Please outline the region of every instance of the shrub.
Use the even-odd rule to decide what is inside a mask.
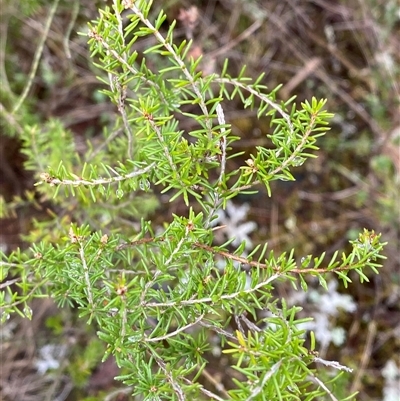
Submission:
[[[234,236],[221,244],[214,239],[221,227],[215,224],[217,216],[239,194],[255,194],[258,187],[264,185],[270,197],[272,180],[294,180],[291,170],[315,155],[317,137],[325,134],[331,114],[324,110],[325,100],[314,99],[296,106],[293,98],[285,102],[275,100],[278,87],[269,92],[262,83],[262,75],[254,81],[246,77],[244,67],[237,77],[229,76],[227,61],[220,74],[204,74],[200,68],[201,58],[193,59],[189,54],[191,43],[174,44],[174,22],[164,31],[166,16],[162,10],[153,20],[150,2],[125,0],[100,11],[100,17],[89,25],[88,34],[91,54],[100,70],[99,78],[105,85],[103,92],[118,109],[119,117],[113,126],[106,126],[101,138],[78,150],[72,134],[55,119],[43,126],[26,124],[21,134],[27,167],[38,175],[37,189],[41,202],[52,202],[52,219],[38,223],[28,238],[32,243],[29,249],[2,256],[0,301],[3,323],[13,312],[31,318],[29,302],[33,297],[52,296],[61,308],[68,305],[81,311],[79,315],[98,328],[98,337],[107,344],[106,358],[112,353],[122,370],[120,380],[131,386],[133,394],[147,399],[288,400],[335,398],[330,388],[337,376],[326,384],[316,375],[315,364],[323,364],[340,371],[351,370],[335,361],[327,361],[318,357],[313,332],[308,335],[300,326],[309,319],[297,318],[298,307],[288,307],[285,299],[277,297],[274,291],[279,282],[287,282],[296,289],[307,291],[308,277],[317,277],[321,286],[327,289],[326,275],[336,275],[347,288],[352,271],[364,282],[368,268],[377,274],[383,245],[373,231],[362,231],[348,254],[336,252],[330,260],[325,260],[325,254],[300,258],[293,251],[276,255],[263,244],[250,248],[246,238],[236,245]],[[223,113],[226,103],[238,98],[245,108],[256,109],[258,117],[268,117],[271,124],[270,147],[257,146],[253,154],[244,156],[231,150],[238,138],[233,135]],[[226,355],[234,376],[229,390],[215,382],[215,388],[203,385],[201,380],[212,357]],[[186,212],[168,217],[160,223],[155,213],[157,204],[155,193],[165,194],[171,203],[184,203]],[[142,54],[134,49],[144,37],[150,45]],[[192,120],[191,130],[180,129],[181,122]],[[233,169],[232,158],[242,165]]]

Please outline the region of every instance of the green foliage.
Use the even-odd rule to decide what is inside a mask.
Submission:
[[[368,281],[366,270],[378,273],[383,245],[378,234],[366,230],[353,242],[349,254],[336,252],[329,262],[323,256],[307,256],[299,265],[293,251],[276,256],[264,243],[247,254],[244,242],[231,252],[233,238],[223,245],[215,245],[213,221],[218,210],[225,207],[228,200],[242,193],[254,192],[263,184],[270,195],[272,180],[294,180],[291,170],[315,155],[317,138],[325,133],[331,114],[324,110],[325,100],[313,99],[298,106],[292,100],[281,102],[276,101],[277,88],[271,91],[261,84],[262,76],[253,82],[245,76],[245,67],[237,77],[229,76],[227,62],[220,74],[204,75],[198,68],[200,59],[187,58],[191,43],[174,43],[174,22],[164,33],[165,13],[153,16],[150,1],[132,1],[114,1],[112,9],[100,10],[100,17],[89,24],[88,34],[91,54],[102,73],[99,78],[105,85],[103,92],[118,109],[119,117],[113,127],[105,127],[101,142],[90,143],[78,151],[72,135],[55,119],[44,125],[25,125],[20,135],[27,158],[26,168],[35,171],[39,180],[37,187],[41,202],[51,202],[54,210],[49,221],[34,223],[29,250],[2,255],[0,304],[4,323],[13,312],[30,317],[28,302],[34,297],[52,296],[61,308],[67,305],[78,309],[81,317],[98,328],[98,337],[107,344],[106,358],[112,353],[123,370],[119,379],[133,387],[133,393],[147,399],[195,399],[312,400],[331,395],[329,382],[323,383],[316,375],[313,364],[320,362],[340,370],[349,370],[335,362],[320,360],[313,348],[307,349],[301,324],[306,320],[295,317],[299,308],[287,306],[285,300],[276,298],[273,291],[279,281],[287,281],[307,292],[307,277],[315,276],[326,289],[326,275],[335,274],[348,286],[351,272],[356,273],[361,281]],[[255,108],[259,117],[268,117],[271,123],[270,148],[258,146],[238,168],[232,169],[229,160],[242,156],[231,151],[236,140],[224,115],[224,105],[234,98],[240,99],[244,108]],[[235,374],[231,389],[215,393],[203,387],[199,379],[207,365],[211,351],[227,354]],[[168,196],[170,202],[185,202],[186,214],[174,215],[161,226],[150,218],[156,207],[155,188]],[[152,38],[152,45],[141,55],[135,49],[135,43],[144,37]],[[192,119],[195,128],[188,132],[179,128],[182,119]],[[238,329],[233,333],[227,328],[231,319],[235,319]],[[81,371],[91,368],[82,362]]]
[[[83,349],[80,347],[76,347],[76,350],[81,352],[77,352],[69,357],[71,362],[68,368],[68,372],[74,383],[76,387],[81,388],[86,385],[89,378],[91,374],[93,369],[98,365],[101,359],[101,356],[104,351],[104,347],[102,342],[98,339],[92,338],[88,345]]]

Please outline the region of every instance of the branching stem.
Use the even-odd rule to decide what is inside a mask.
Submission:
[[[132,172],[128,174],[109,178],[103,178],[95,179],[91,181],[83,179],[69,180],[70,179],[61,180],[57,178],[52,177],[47,173],[42,173],[40,177],[45,182],[53,186],[56,185],[64,185],[79,186],[83,185],[86,186],[95,186],[114,183],[123,181],[146,173],[152,169],[155,165],[155,163],[151,163],[151,164],[142,169]]]

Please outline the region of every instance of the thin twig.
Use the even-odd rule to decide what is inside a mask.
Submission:
[[[93,298],[91,280],[90,282],[89,268],[86,261],[85,256],[83,244],[81,241],[79,244],[79,250],[80,258],[81,260],[84,273],[84,277],[86,286],[86,290],[85,292],[87,295],[90,307],[92,312],[94,311],[94,303]]]
[[[199,390],[204,394],[211,399],[219,401],[225,401],[224,399],[220,397],[208,390],[201,386]],[[186,378],[183,378],[183,381],[190,385],[193,384],[191,381]],[[230,396],[227,394],[226,398],[228,398]]]
[[[338,400],[333,394],[321,380],[314,375],[312,373],[310,377],[309,375],[309,378],[325,390],[325,391],[333,401],[338,401]]]
[[[225,174],[226,165],[227,149],[227,139],[225,134],[226,130],[225,127],[221,127],[221,133],[223,134],[220,140],[220,148],[221,152],[220,161],[220,172],[218,180],[219,187],[222,185]],[[211,220],[216,210],[221,203],[220,195],[216,190],[214,194],[213,204],[208,212],[207,218],[205,220],[204,227],[207,228],[209,227]],[[220,103],[219,102],[216,109],[218,121],[219,125],[226,125],[225,119],[224,112]]]
[[[177,396],[179,401],[185,401],[186,399],[185,395],[182,388],[176,380],[172,375],[170,371],[167,367],[164,361],[151,349],[150,350],[157,364],[161,369],[164,373],[168,381],[169,381]]]
[[[47,38],[50,28],[52,22],[59,2],[59,0],[55,0],[50,10],[50,12],[46,22],[44,31],[41,39],[35,53],[30,73],[28,77],[28,80],[21,95],[13,109],[12,114],[15,114],[19,109],[25,100],[29,92],[34,80],[39,64],[40,59],[42,55],[45,42]]]
[[[152,119],[153,118],[148,118],[147,120],[152,128],[156,133],[164,152],[166,158],[172,170],[175,174],[182,188],[186,186],[183,182],[182,180],[176,164],[175,164],[162,133],[160,128],[155,123]]]
[[[2,103],[0,103],[0,114],[6,121],[9,125],[15,129],[18,134],[18,135],[22,135],[23,131],[22,127],[18,122],[14,115],[8,112]],[[3,91],[5,86],[4,82],[1,82],[1,85],[3,85]]]
[[[74,0],[74,2],[72,10],[72,14],[71,19],[66,30],[63,41],[63,45],[66,56],[69,59],[71,59],[71,54],[69,44],[69,39],[71,35],[72,30],[75,24],[79,11],[80,5],[80,1],[78,0]]]
[[[335,369],[346,371],[351,373],[354,370],[346,366],[340,364],[336,361],[330,361],[317,357],[316,357],[312,360],[316,363],[320,363],[326,366],[332,367]]]
[[[194,79],[183,60],[178,56],[173,47],[160,33],[143,14],[140,10],[134,3],[132,0],[128,1],[122,1],[126,8],[130,8],[140,19],[152,32],[157,39],[166,49],[172,56],[191,85],[199,103],[198,103],[206,120],[206,125],[208,132],[208,137],[211,141],[212,137],[212,122],[206,105],[204,96],[200,90],[197,83]]]
[[[266,383],[279,369],[281,364],[282,364],[282,360],[280,360],[274,364],[271,368],[264,376],[261,382],[258,386],[254,388],[250,395],[245,401],[249,401],[253,400],[256,396],[260,394],[264,387]]]
[[[231,398],[225,388],[224,384],[220,381],[218,381],[218,376],[210,374],[206,369],[205,367],[201,372],[201,375],[205,377],[216,389],[218,391],[226,397],[226,399],[230,399]]]
[[[132,65],[130,64],[113,49],[112,49],[102,36],[98,33],[93,30],[88,32],[88,37],[93,38],[101,44],[107,51],[111,55],[129,70],[132,74],[140,79],[150,86],[154,87],[157,91],[161,98],[164,104],[170,104],[164,96],[164,93],[160,87],[154,82],[148,79],[141,73]],[[110,86],[112,86],[112,79],[110,82]]]
[[[144,303],[140,306],[147,307],[173,307],[179,305],[185,306],[189,306],[199,304],[214,303],[215,301],[214,297],[206,297],[198,299],[193,298],[189,300],[175,301],[159,303],[155,302]],[[274,274],[266,280],[259,283],[253,287],[228,294],[222,295],[219,297],[218,301],[229,300],[241,297],[246,294],[250,294],[256,292],[260,289],[268,285],[280,277],[280,274]]]
[[[230,339],[234,340],[238,339],[233,334],[219,327],[217,327],[211,324],[210,324],[203,321],[199,322],[200,325],[207,328],[208,329],[214,331],[219,334],[226,338],[230,338]]]
[[[109,393],[104,399],[104,401],[111,401],[116,399],[115,397],[120,394],[125,394],[129,395],[134,391],[134,387],[128,386],[130,387],[125,387],[117,389]]]
[[[206,59],[214,59],[218,57],[227,53],[231,49],[237,46],[241,42],[245,40],[261,27],[263,23],[263,19],[257,20],[249,27],[235,38],[229,42],[217,49],[206,54]]]
[[[40,176],[41,179],[52,186],[57,185],[67,185],[78,186],[82,185],[91,186],[96,186],[106,184],[110,184],[123,181],[143,174],[147,172],[155,166],[154,162],[144,168],[130,173],[125,175],[121,175],[114,177],[103,179],[105,178],[96,179],[91,181],[83,179],[69,180],[70,179],[61,180],[57,178],[52,177],[47,173],[42,173]]]
[[[175,336],[179,333],[197,324],[203,319],[204,315],[203,313],[202,315],[198,317],[195,321],[190,323],[185,326],[181,327],[178,329],[163,336],[151,338],[146,337],[144,340],[146,342],[158,342]]]
[[[118,309],[123,312],[122,313],[121,324],[121,329],[120,336],[122,340],[124,339],[126,335],[127,321],[127,313],[126,300],[125,296],[121,295],[121,297],[122,307]]]
[[[314,127],[314,123],[317,116],[313,115],[312,114],[308,130],[304,134],[300,142],[289,157],[285,160],[277,167],[267,174],[272,177],[279,173],[291,164],[296,157],[300,154],[306,143],[308,138],[311,134]],[[244,185],[240,187],[228,189],[227,192],[239,192],[250,188],[261,183],[261,180],[255,180],[252,184]]]
[[[21,281],[22,279],[23,278],[19,277],[18,278],[6,281],[7,282],[1,283],[0,284],[0,289],[2,289],[10,286],[17,282]],[[4,264],[5,263],[1,263],[0,266],[3,266]],[[16,266],[18,266],[17,264]]]
[[[167,260],[163,265],[164,268],[168,268],[169,265],[172,261],[175,256],[180,250],[183,245],[187,240],[187,237],[189,233],[189,228],[187,225],[186,229],[185,234],[181,239]],[[158,276],[162,274],[162,272],[159,268],[154,274],[152,280],[148,281],[141,295],[141,304],[145,304],[145,297],[149,288],[153,286]]]
[[[377,331],[377,327],[376,322],[373,320],[369,323],[368,328],[367,337],[364,349],[362,355],[360,364],[358,366],[357,373],[350,390],[351,393],[358,391],[361,381],[362,376],[364,375],[369,361],[370,360],[374,341],[376,337]]]
[[[49,280],[45,279],[38,283],[33,287],[31,291],[22,298],[17,301],[14,302],[5,306],[8,308],[12,308],[16,306],[24,303],[29,300],[31,300],[33,295],[38,288],[43,288],[46,283]]]
[[[247,259],[213,247],[212,246],[196,242],[193,246],[221,256],[234,261],[238,262],[243,265],[263,269],[270,268],[278,274],[282,274],[282,267],[278,265],[271,266],[267,264]],[[287,271],[287,273],[296,274],[319,273],[324,274],[353,270],[356,264],[350,264],[348,265],[342,266],[329,269],[325,268],[294,268]],[[136,246],[153,243],[167,239],[163,237],[158,238],[145,238],[127,243],[121,244],[116,247],[116,251],[119,251],[127,247]]]
[[[267,264],[254,261],[232,254],[228,252],[219,250],[207,245],[199,243],[195,243],[194,246],[201,248],[213,253],[235,261],[240,263],[246,265],[263,269],[270,267],[277,273],[281,273],[282,269],[280,266],[268,266]],[[294,268],[288,271],[287,273],[303,274],[308,273],[330,273],[340,271],[346,271],[350,270],[354,268],[352,265],[348,265],[328,270],[329,269],[323,268]]]
[[[221,132],[223,135],[221,138],[220,143],[221,157],[220,166],[221,164],[219,179],[218,177],[218,182],[221,186],[225,174],[226,162],[226,155],[227,141],[225,133],[226,131],[225,127],[221,127]],[[216,109],[219,125],[224,125],[226,124],[223,110],[221,105],[219,102]]]
[[[294,129],[290,116],[276,103],[273,101],[266,95],[258,91],[251,86],[232,78],[224,78],[216,77],[214,82],[225,84],[229,84],[238,87],[247,91],[260,99],[266,103],[275,110],[284,118],[288,125],[290,132],[290,136],[292,136]]]
[[[133,133],[127,117],[125,106],[125,102],[127,94],[127,89],[126,85],[122,86],[115,78],[115,87],[118,93],[117,108],[122,117],[123,122],[126,132],[128,140],[127,148],[128,158],[132,160],[133,142]]]

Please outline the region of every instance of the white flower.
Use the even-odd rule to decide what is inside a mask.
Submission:
[[[397,366],[394,360],[389,360],[382,371],[382,375],[384,378],[384,384],[383,393],[384,397],[383,401],[396,401],[399,399],[400,389],[400,370]]]
[[[64,345],[55,345],[49,344],[42,347],[39,351],[39,357],[35,363],[38,373],[43,374],[49,370],[56,369],[60,366],[60,361],[65,355],[68,348]]]
[[[311,290],[307,293],[303,292],[295,292],[290,302],[291,305],[298,304],[306,304],[308,299],[316,309],[313,314],[314,320],[300,325],[301,329],[314,331],[316,339],[325,347],[332,343],[338,347],[344,343],[346,336],[345,330],[341,327],[333,327],[331,320],[337,316],[340,309],[350,313],[355,311],[357,306],[353,299],[350,295],[344,294],[337,292],[338,283],[337,280],[331,280],[328,284],[328,292],[322,294],[320,290]]]
[[[227,237],[228,239],[235,238],[232,244],[237,247],[242,241],[246,241],[246,249],[250,249],[252,246],[252,242],[249,236],[257,227],[257,223],[250,221],[246,221],[247,214],[250,208],[249,204],[244,204],[240,206],[237,206],[229,200],[227,203],[226,210],[218,210],[217,215],[219,216],[213,221],[213,225],[217,225],[225,226],[221,230]]]
[[[318,291],[314,290],[309,292],[309,297],[312,302],[317,305],[320,312],[327,314],[333,317],[337,316],[340,308],[348,312],[354,312],[357,307],[350,295],[338,293],[337,291],[338,282],[335,280],[331,280],[328,284],[328,292],[322,294]]]

